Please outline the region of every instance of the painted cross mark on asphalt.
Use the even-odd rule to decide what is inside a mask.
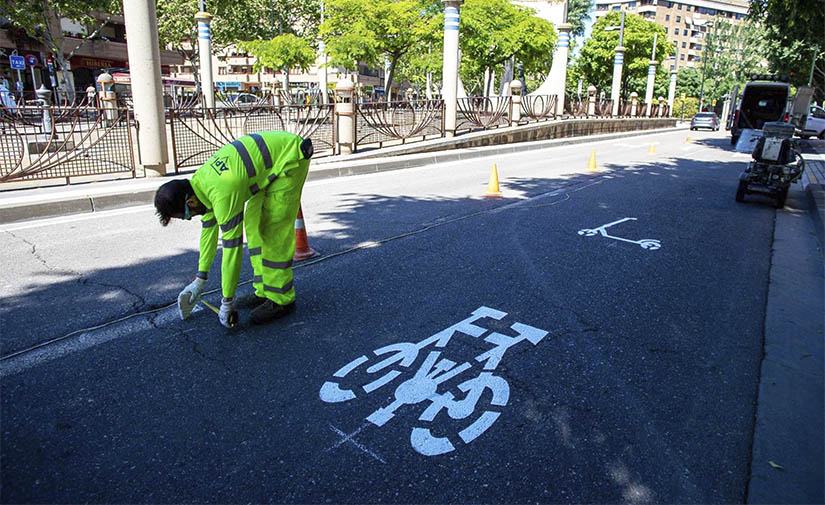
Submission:
[[[642,248],[648,250],[658,250],[661,246],[661,242],[657,239],[647,239],[633,240],[611,235],[606,231],[609,228],[627,221],[634,221],[638,218],[626,217],[616,221],[591,229],[587,228],[579,230],[577,234],[589,237],[600,235],[606,238],[639,245]]]
[[[371,456],[383,464],[387,463],[378,455],[362,444],[356,441],[354,437],[361,432],[364,428],[368,426],[368,423],[366,423],[350,434],[345,433],[330,423],[329,425],[330,429],[342,438],[332,446],[325,451],[329,451],[335,449],[348,442],[350,443],[360,450]]]
[[[401,342],[376,349],[370,354],[357,357],[334,373],[332,379],[323,384],[319,392],[320,399],[327,403],[338,403],[364,397],[403,377],[386,404],[376,409],[366,417],[367,423],[379,427],[386,425],[404,409],[424,403],[423,409],[410,433],[410,443],[414,450],[426,456],[445,454],[456,449],[456,444],[468,444],[486,432],[500,416],[510,397],[509,382],[495,372],[507,351],[514,346],[524,347],[525,343],[536,345],[547,335],[547,331],[520,323],[514,323],[508,328],[515,336],[506,335],[477,325],[479,320],[489,318],[501,321],[507,313],[483,306],[473,311],[471,316],[419,342]],[[467,335],[486,343],[485,349],[475,357],[460,363],[442,356],[447,352],[446,347],[455,334]],[[351,440],[364,426],[349,436],[329,425],[343,437],[338,446]],[[462,429],[444,427],[450,420],[456,420]]]

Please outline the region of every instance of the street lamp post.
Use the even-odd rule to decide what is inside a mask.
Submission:
[[[645,97],[645,101],[648,105],[646,112],[647,117],[651,115],[651,109],[650,105],[653,97],[655,76],[658,63],[656,60],[656,46],[658,37],[658,33],[655,33],[654,35],[651,59],[649,64],[648,76]]]
[[[622,11],[621,23],[619,27],[607,27],[604,31],[611,31],[618,28],[620,32],[618,45],[615,49],[613,76],[611,91],[612,109],[612,115],[614,116],[618,114],[620,90],[623,64],[624,53],[626,49],[623,45],[623,35],[625,20],[625,11]]]

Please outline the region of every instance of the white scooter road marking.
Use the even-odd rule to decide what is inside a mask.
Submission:
[[[430,428],[442,411],[453,420],[468,420],[466,425],[455,429],[454,436],[465,444],[472,442],[490,428],[500,416],[510,397],[510,389],[507,380],[494,374],[506,352],[514,345],[527,341],[535,346],[548,335],[547,331],[516,322],[509,327],[516,336],[510,336],[478,326],[476,322],[483,318],[502,320],[508,314],[488,307],[480,307],[468,318],[417,343],[403,342],[384,346],[373,351],[375,364],[370,364],[367,355],[360,356],[335,372],[332,380],[325,382],[319,390],[320,399],[327,403],[339,403],[368,395],[388,384],[403,374],[410,377],[397,385],[390,403],[373,411],[365,419],[374,426],[382,427],[395,417],[398,410],[404,407],[429,402],[417,419],[422,424],[413,428],[410,437],[411,447],[423,455],[438,455],[455,450],[455,444],[447,437],[435,437]],[[491,346],[461,364],[442,356],[447,352],[446,346],[454,335],[458,333],[480,340]],[[341,383],[348,381],[363,384],[352,389],[342,388]],[[479,374],[469,378],[461,374],[474,369]],[[422,362],[417,358],[426,348],[431,348]],[[452,392],[455,388],[465,394],[457,398]],[[462,382],[458,384],[448,382],[460,376]],[[476,412],[481,402],[484,410],[480,414]],[[482,393],[490,389],[492,399]],[[421,363],[410,378],[416,362]],[[376,374],[379,378],[371,380],[370,374]],[[347,378],[357,368],[358,372]],[[447,420],[442,416],[442,424]]]
[[[635,221],[637,218],[626,217],[610,223],[591,229],[586,228],[578,231],[578,234],[589,237],[599,234],[606,238],[639,245],[641,248],[648,250],[658,250],[661,246],[661,242],[657,239],[650,239],[632,240],[607,234],[607,228],[628,221]]]

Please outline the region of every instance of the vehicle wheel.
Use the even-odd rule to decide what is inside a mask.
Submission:
[[[788,193],[788,189],[786,189],[780,193],[777,197],[776,204],[776,208],[778,209],[782,209],[785,205]]]
[[[737,143],[739,136],[732,136],[730,141],[731,145],[735,145]]]
[[[746,193],[747,187],[747,183],[744,181],[740,180],[737,189],[735,198],[737,202],[744,202],[744,198]]]
[[[818,136],[819,139],[825,140],[825,129],[823,129],[823,130]]]

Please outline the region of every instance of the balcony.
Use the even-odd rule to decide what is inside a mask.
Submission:
[[[641,14],[648,12],[655,13],[657,9],[655,5],[644,5],[639,7],[638,7],[637,11],[640,15]]]
[[[255,62],[255,58],[253,57],[237,55],[232,55],[234,56],[229,56],[226,60],[229,65],[236,66],[252,66]]]

